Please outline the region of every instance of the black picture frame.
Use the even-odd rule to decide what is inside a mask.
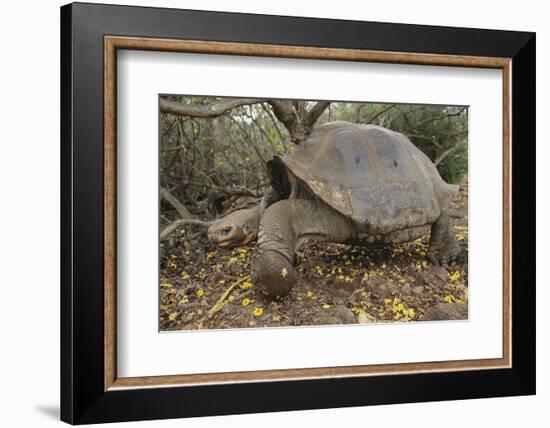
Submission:
[[[338,407],[535,394],[535,33],[259,15],[75,3],[61,7],[61,420],[77,424]],[[512,268],[512,368],[479,370],[372,376],[117,390],[104,390],[104,221],[104,126],[104,35],[358,49],[435,54],[502,57],[512,58]]]

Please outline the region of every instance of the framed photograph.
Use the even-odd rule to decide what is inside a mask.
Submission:
[[[534,33],[87,4],[76,4],[61,7],[61,154],[62,158],[61,419],[76,424],[535,394],[535,37]]]

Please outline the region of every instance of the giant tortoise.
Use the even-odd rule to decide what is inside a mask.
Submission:
[[[208,233],[210,241],[222,247],[245,245],[257,238],[258,255],[252,277],[255,284],[268,295],[275,297],[287,294],[296,282],[296,275],[293,267],[296,250],[307,240],[368,245],[392,244],[411,241],[430,233],[428,257],[432,263],[445,265],[455,260],[461,251],[451,227],[449,211],[453,195],[458,191],[458,186],[450,185],[443,180],[431,160],[404,135],[381,127],[337,121],[321,125],[288,156],[275,156],[267,165],[271,180],[272,190],[259,207],[235,212],[214,223]]]

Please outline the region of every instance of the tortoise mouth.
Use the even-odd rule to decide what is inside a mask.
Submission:
[[[237,238],[238,237],[233,237],[221,236],[217,234],[212,234],[208,233],[208,240],[212,243],[219,247],[226,248],[233,248],[246,245],[249,241],[246,236]]]
[[[221,247],[225,247],[229,245],[231,241],[230,239],[222,237],[217,234],[212,233],[208,233],[208,240],[212,243],[216,245]]]

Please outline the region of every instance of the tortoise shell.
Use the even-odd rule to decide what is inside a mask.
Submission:
[[[314,195],[370,233],[389,233],[394,231],[433,223],[440,215],[443,210],[447,210],[458,187],[447,184],[441,177],[431,160],[414,145],[405,135],[377,126],[338,121],[324,124],[316,128],[308,138],[288,156],[276,156],[267,163],[273,187],[283,195],[288,193],[284,188],[290,181],[288,171],[304,183]]]

